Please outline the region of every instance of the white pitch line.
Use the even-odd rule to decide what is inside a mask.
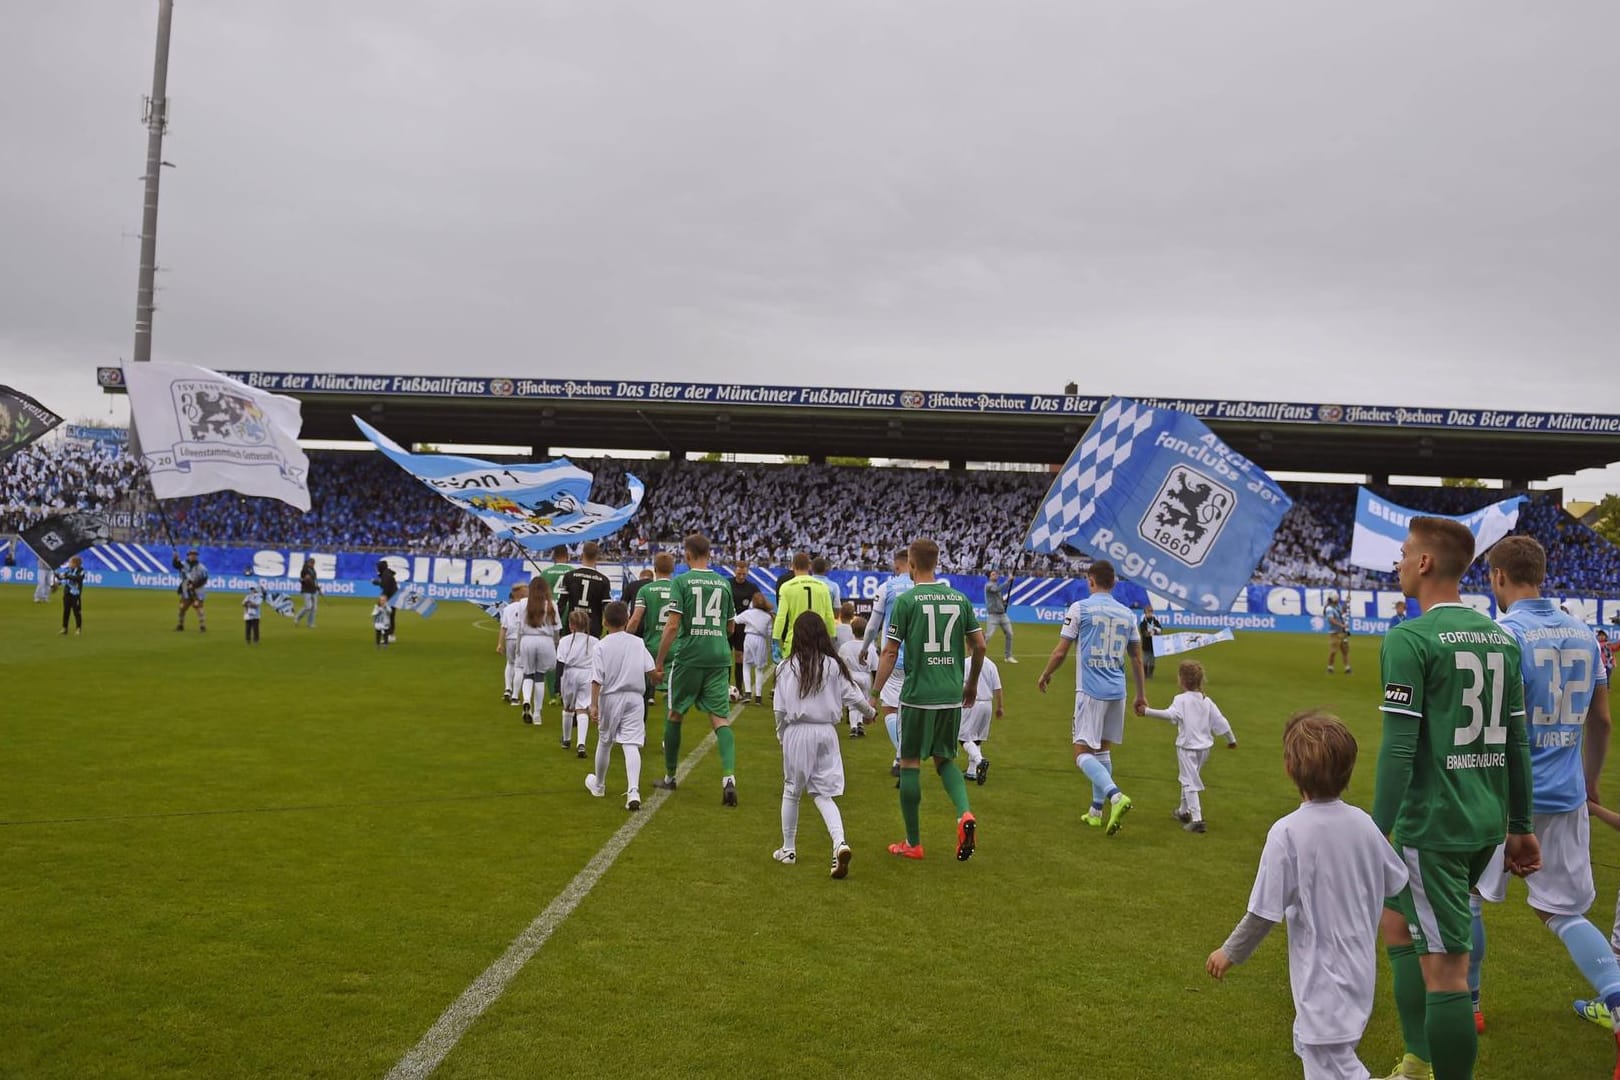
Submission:
[[[657,788],[649,799],[599,850],[591,860],[480,976],[447,1008],[435,1023],[386,1075],[385,1080],[421,1080],[433,1074],[474,1023],[500,997],[522,969],[585,898],[672,793]],[[716,742],[712,730],[678,767],[676,779],[681,784]],[[744,707],[739,704],[730,715],[734,723]]]

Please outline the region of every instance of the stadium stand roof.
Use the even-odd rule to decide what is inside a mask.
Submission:
[[[555,445],[647,451],[805,454],[814,460],[836,455],[963,461],[1060,463],[1109,397],[1080,393],[1028,394],[582,379],[228,372],[250,385],[292,396],[303,402],[304,436],[313,439],[355,439],[351,413],[362,416],[400,443],[465,443],[533,446],[540,455]],[[1521,483],[1620,461],[1620,416],[1404,406],[1140,398],[1147,404],[1175,408],[1200,416],[1234,448],[1269,470],[1495,478]],[[112,393],[122,389],[122,370],[102,367],[97,380]]]

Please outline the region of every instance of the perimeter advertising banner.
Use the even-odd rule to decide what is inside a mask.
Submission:
[[[513,584],[527,581],[535,572],[534,564],[523,560],[356,552],[310,552],[278,548],[204,547],[199,556],[210,572],[210,591],[241,594],[254,587],[273,592],[297,593],[299,571],[306,556],[312,558],[325,595],[372,598],[378,590],[371,584],[379,560],[387,560],[402,585],[418,585],[431,600],[488,603],[504,598]],[[1168,630],[1323,633],[1327,629],[1322,613],[1327,590],[1307,587],[1251,585],[1241,593],[1230,611],[1215,614],[1176,611],[1162,598],[1124,582],[1114,593],[1121,601],[1136,608],[1151,600]],[[178,583],[168,545],[115,543],[97,545],[83,552],[88,587],[174,591]],[[1084,579],[1016,576],[1002,579],[1010,617],[1015,623],[1061,623],[1068,604],[1088,594]],[[1403,597],[1391,590],[1343,590],[1353,634],[1382,634],[1406,607]],[[1574,615],[1593,626],[1611,626],[1620,615],[1620,600],[1571,596],[1558,598]],[[830,576],[858,606],[874,597],[889,571],[831,571]],[[38,562],[27,546],[17,545],[15,566],[0,566],[0,583],[34,584]],[[947,574],[944,579],[970,597],[983,619],[983,576]],[[626,577],[635,577],[648,563],[600,567],[618,587]],[[783,568],[755,568],[750,577],[770,593]],[[1468,594],[1464,600],[1489,616],[1497,614],[1489,596]]]

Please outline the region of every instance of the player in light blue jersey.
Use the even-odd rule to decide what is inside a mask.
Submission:
[[[1076,764],[1093,785],[1092,803],[1084,819],[1089,826],[1102,827],[1106,823],[1107,835],[1116,835],[1133,803],[1112,780],[1111,747],[1124,740],[1126,684],[1125,667],[1128,657],[1136,691],[1134,710],[1139,716],[1145,711],[1144,672],[1137,621],[1134,613],[1111,595],[1117,577],[1111,563],[1100,560],[1093,563],[1087,574],[1091,595],[1069,606],[1058,642],[1037,684],[1043,693],[1076,641],[1080,644],[1077,662],[1077,689],[1072,727],[1072,741]]]
[[[883,642],[887,641],[890,614],[895,600],[915,585],[910,573],[909,549],[898,549],[893,559],[894,575],[879,588],[863,640],[863,652],[871,669],[876,669]],[[895,755],[891,767],[891,776],[900,776],[900,723],[898,711],[900,704],[900,691],[905,675],[905,651],[902,645],[892,674],[886,684],[880,688],[880,702],[886,729],[895,748]]]
[[[1499,621],[1520,643],[1525,706],[1529,716],[1534,828],[1542,850],[1542,869],[1526,878],[1530,906],[1549,929],[1556,933],[1599,996],[1590,1002],[1577,1002],[1577,1010],[1613,1029],[1612,1017],[1620,1010],[1620,968],[1602,932],[1584,917],[1596,897],[1589,847],[1588,791],[1596,791],[1609,736],[1608,687],[1594,633],[1539,592],[1546,573],[1546,556],[1541,544],[1529,536],[1511,536],[1494,545],[1489,554],[1491,588],[1504,614]],[[1478,1002],[1479,968],[1485,953],[1485,935],[1477,900],[1503,901],[1509,878],[1500,852],[1480,877],[1476,890],[1470,988],[1475,996],[1476,1028],[1484,1029]]]

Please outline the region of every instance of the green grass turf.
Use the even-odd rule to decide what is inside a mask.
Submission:
[[[470,605],[445,604],[431,621],[404,614],[397,646],[374,650],[364,601],[330,601],[313,633],[270,614],[257,649],[243,645],[237,597],[215,595],[211,633],[174,633],[170,596],[91,591],[85,637],[57,637],[55,605],[32,606],[28,588],[0,587],[0,640],[7,687],[0,711],[0,1077],[380,1077],[625,821],[619,759],[604,801],[584,793],[584,764],[558,748],[555,715],[537,732],[500,704],[493,630]],[[1119,1078],[1296,1076],[1283,933],[1217,986],[1201,967],[1242,913],[1266,828],[1298,803],[1281,769],[1279,730],[1290,710],[1318,704],[1340,711],[1362,740],[1353,801],[1369,804],[1377,745],[1377,642],[1358,639],[1355,676],[1323,674],[1323,640],[1252,634],[1198,654],[1243,747],[1214,753],[1206,771],[1208,836],[1188,836],[1168,816],[1177,798],[1171,727],[1133,718],[1115,770],[1138,807],[1117,839],[1078,823],[1089,790],[1067,756],[1072,666],[1044,698],[1033,687],[1054,629],[1019,630],[1020,667],[1006,667],[1008,716],[994,727],[990,784],[969,789],[982,824],[980,854],[958,865],[949,803],[925,773],[924,863],[903,863],[883,853],[901,829],[884,736],[843,742],[850,791],[841,801],[856,856],[849,881],[826,879],[826,835],[812,805],[803,806],[797,867],[778,866],[780,757],[763,710],[746,709],[737,724],[741,809],[722,810],[712,752],[445,1062],[441,1076],[1066,1076]],[[1491,911],[1480,1077],[1607,1076],[1613,1043],[1568,1010],[1588,990],[1559,944],[1524,908],[1520,886],[1510,904]],[[1401,1049],[1385,977],[1361,1054],[1377,1072]],[[1601,926],[1620,880],[1620,836],[1594,834]],[[1165,664],[1150,696],[1163,706],[1175,689]],[[660,765],[650,746],[643,794]]]

